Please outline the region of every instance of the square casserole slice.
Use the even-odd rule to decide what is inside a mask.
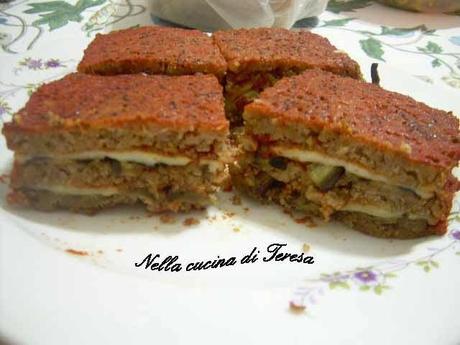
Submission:
[[[260,92],[267,87],[272,85],[282,77],[295,75],[307,69],[317,68],[340,75],[360,79],[361,75],[359,65],[346,54],[335,47],[325,38],[307,31],[297,31],[278,28],[259,28],[255,29],[242,29],[217,32],[213,34],[213,39],[221,51],[228,65],[225,92],[227,115],[233,125],[241,125],[241,115],[246,104],[257,97]]]
[[[459,183],[452,174],[453,167],[457,165],[460,155],[459,120],[450,113],[431,108],[406,96],[385,90],[375,85],[317,70],[309,70],[297,76],[285,78],[272,87],[265,90],[257,100],[247,106],[244,113],[245,127],[241,136],[238,163],[232,170],[234,183],[242,189],[259,198],[277,203],[288,209],[301,211],[327,219],[337,219],[360,231],[379,237],[410,238],[445,233],[453,197]]]
[[[195,30],[149,26],[144,27],[127,29],[111,32],[107,34],[98,34],[85,50],[83,58],[79,64],[78,71],[83,73],[105,75],[128,74],[139,73],[177,75],[186,75],[198,73],[213,74],[221,81],[224,76],[226,69],[226,64],[217,47],[206,33]]]
[[[74,73],[61,79],[42,86],[32,95],[26,106],[14,116],[12,122],[5,123],[3,130],[9,148],[15,152],[15,160],[11,180],[11,190],[9,200],[12,204],[29,206],[45,210],[65,208],[77,211],[92,212],[109,206],[142,202],[151,211],[185,211],[206,206],[213,200],[213,195],[227,179],[226,171],[228,122],[225,117],[223,106],[222,88],[215,77],[210,75],[181,76],[175,77],[168,76],[124,75],[107,77]]]

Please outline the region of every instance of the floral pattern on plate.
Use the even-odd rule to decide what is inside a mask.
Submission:
[[[340,289],[347,290],[356,290],[364,292],[373,292],[377,295],[381,295],[386,291],[394,287],[396,278],[407,270],[412,269],[421,270],[427,273],[439,268],[440,264],[439,260],[442,254],[454,254],[460,257],[460,210],[459,212],[460,204],[458,198],[454,207],[456,211],[452,212],[449,218],[449,227],[450,229],[439,246],[426,248],[426,253],[416,257],[405,260],[396,260],[386,261],[367,267],[357,267],[354,269],[331,273],[324,273],[314,279],[308,279],[300,286],[295,290],[290,304],[293,309],[302,309],[310,306],[318,302],[318,297],[324,295],[326,291],[336,290]]]

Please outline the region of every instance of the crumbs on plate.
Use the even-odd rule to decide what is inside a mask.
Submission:
[[[68,248],[70,249],[66,249],[65,252],[66,252],[73,255],[80,256],[87,256],[90,254],[86,251],[79,250]]]
[[[289,304],[289,308],[292,313],[297,314],[301,314],[305,312],[306,308],[304,305],[300,305],[296,304],[295,303],[291,301]]]
[[[183,225],[188,226],[196,225],[200,223],[201,222],[197,219],[193,217],[188,217],[190,218],[186,218],[183,222]]]
[[[305,254],[306,253],[310,250],[310,245],[309,245],[306,243],[305,242],[302,246],[302,250]]]

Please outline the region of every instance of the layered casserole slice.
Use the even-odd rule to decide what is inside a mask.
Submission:
[[[213,200],[214,194],[227,180],[226,164],[228,151],[226,140],[229,126],[224,114],[222,88],[215,77],[210,75],[181,76],[177,77],[137,75],[98,76],[75,73],[41,87],[31,96],[26,106],[14,116],[12,122],[4,124],[3,132],[6,137],[8,147],[16,153],[11,179],[11,190],[9,200],[12,204],[28,206],[44,210],[62,208],[86,212],[93,212],[103,208],[119,204],[143,203],[151,212],[170,211],[185,211],[206,206]]]
[[[299,75],[281,80],[274,87],[266,89],[257,100],[246,106],[244,114],[245,127],[239,138],[238,162],[232,169],[234,185],[263,200],[275,202],[290,210],[297,210],[326,219],[336,219],[358,230],[378,237],[410,238],[434,234],[443,234],[446,230],[446,222],[458,183],[451,173],[460,158],[459,120],[450,113],[433,109],[406,96],[385,90],[375,85],[317,70],[309,70]]]
[[[213,39],[227,62],[227,71],[225,91],[226,113],[232,125],[237,126],[242,124],[241,116],[244,106],[257,97],[262,90],[272,85],[281,78],[298,74],[306,69],[317,68],[353,78],[361,78],[359,65],[346,54],[335,47],[325,38],[307,31],[296,31],[278,28],[259,28],[255,29],[242,29],[217,32],[213,34]]]
[[[105,75],[144,73],[150,74],[187,75],[198,73],[212,74],[222,81],[226,71],[226,62],[211,38],[207,34],[197,30],[152,26],[126,29],[111,32],[107,34],[98,34],[85,50],[84,55],[78,66],[78,71],[83,73]]]

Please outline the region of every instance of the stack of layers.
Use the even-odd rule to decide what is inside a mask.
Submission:
[[[261,199],[273,201],[293,210],[300,210],[312,215],[338,219],[357,229],[376,236],[406,238],[445,233],[454,192],[459,188],[451,172],[460,157],[459,122],[452,114],[433,109],[406,96],[386,91],[375,85],[313,69],[297,76],[284,79],[262,93],[260,97],[244,109],[245,128],[239,138],[240,146],[238,162],[233,171],[233,181],[240,188]]]
[[[256,98],[261,91],[283,77],[297,74],[307,69],[316,68],[354,78],[361,78],[359,65],[345,53],[338,50],[324,37],[305,31],[293,31],[277,28],[242,29],[216,32],[210,37],[199,31],[170,28],[152,27],[123,30],[104,35],[99,34],[86,50],[83,58],[78,67],[79,72],[106,75],[133,73],[166,74],[171,75],[201,73],[214,74],[225,86],[225,103],[227,117],[233,126],[241,125],[244,106]]]
[[[308,32],[279,29],[245,29],[216,32],[211,36],[195,30],[151,27],[117,31],[106,35],[98,35],[85,51],[76,73],[40,88],[3,129],[9,146],[16,154],[11,186],[10,202],[44,209],[65,208],[89,211],[120,203],[144,202],[151,211],[180,211],[203,207],[212,201],[214,193],[225,185],[228,176],[226,166],[230,163],[234,186],[259,198],[327,219],[337,219],[359,230],[376,236],[405,238],[444,233],[453,197],[458,185],[451,172],[460,157],[458,120],[451,114],[430,108],[409,98],[363,82],[358,64],[324,38]],[[238,140],[236,159],[232,159],[228,146],[229,122],[232,127],[231,137]]]
[[[226,141],[228,125],[223,109],[222,88],[215,77],[209,76],[183,76],[174,78],[165,76],[128,75],[109,77],[94,76],[76,73],[42,87],[33,95],[25,107],[15,115],[13,122],[5,124],[3,131],[7,139],[9,148],[15,152],[15,161],[11,179],[12,192],[9,198],[12,203],[31,206],[41,209],[68,208],[74,210],[91,212],[111,205],[143,202],[150,211],[184,211],[205,206],[211,202],[214,192],[224,183],[227,175],[225,165],[228,161]]]
[[[228,67],[225,87],[226,113],[232,125],[241,125],[244,106],[256,99],[265,88],[272,86],[283,77],[296,75],[308,69],[316,68],[343,76],[360,79],[361,75],[359,65],[346,54],[335,47],[324,37],[305,31],[291,31],[283,29],[258,28],[249,30],[245,29],[217,32],[213,35],[214,41],[221,51],[227,62]]]

